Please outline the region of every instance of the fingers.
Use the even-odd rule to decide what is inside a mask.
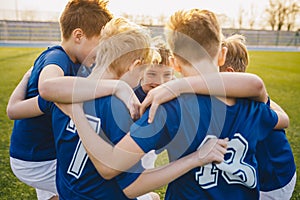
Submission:
[[[140,116],[142,116],[146,109],[151,103],[151,99],[147,96],[146,97],[142,103],[139,110],[140,110],[139,113],[140,111]]]
[[[150,107],[148,119],[148,123],[152,123],[154,119],[154,117],[158,108],[159,104],[155,103],[152,103],[151,107]]]
[[[131,117],[134,121],[140,118],[139,110],[140,106],[140,104],[133,104],[133,105],[130,110]]]
[[[219,163],[220,163],[224,161],[224,155],[226,154],[228,145],[228,138],[224,138],[226,139],[218,139],[216,145],[214,147],[215,152],[214,153],[216,154],[216,158],[214,162]]]
[[[199,159],[203,161],[205,162],[203,163],[209,163],[213,162],[216,163],[220,163],[224,161],[224,155],[226,154],[228,145],[228,138],[224,139],[211,138],[202,146],[200,147],[199,152]]]

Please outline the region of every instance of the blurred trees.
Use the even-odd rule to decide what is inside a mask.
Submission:
[[[284,25],[288,31],[293,29],[295,25],[296,21],[296,18],[300,11],[300,7],[299,2],[298,0],[269,0],[269,6],[270,7],[266,8],[266,12],[268,15],[268,22],[272,29],[273,30],[277,29],[277,30],[281,31]]]

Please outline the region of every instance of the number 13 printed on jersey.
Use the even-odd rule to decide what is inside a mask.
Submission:
[[[195,173],[195,178],[198,183],[202,188],[207,189],[217,186],[218,182],[219,172],[228,184],[241,184],[246,186],[250,188],[255,188],[257,183],[256,170],[250,165],[244,162],[244,159],[248,150],[248,143],[245,139],[240,133],[236,133],[233,138],[229,141],[227,151],[227,156],[225,157],[225,161],[219,164],[215,164],[211,163],[201,167],[199,171]],[[209,139],[215,137],[210,135],[205,138],[200,147]]]

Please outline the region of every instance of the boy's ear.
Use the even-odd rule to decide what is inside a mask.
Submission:
[[[218,66],[223,66],[225,64],[227,51],[228,51],[227,47],[222,47],[220,54],[219,52],[218,61]]]
[[[171,56],[167,59],[169,59],[169,64],[170,62],[171,68],[172,66],[174,70],[178,72],[181,72],[181,68],[176,59],[177,58],[175,58]]]
[[[84,35],[82,30],[83,29],[77,28],[73,30],[72,35],[75,40],[76,43],[80,43],[81,40]]]
[[[226,72],[235,72],[235,70],[231,67],[227,67],[226,70]]]
[[[141,64],[141,60],[140,59],[136,59],[129,67],[129,71],[132,71],[136,66]]]

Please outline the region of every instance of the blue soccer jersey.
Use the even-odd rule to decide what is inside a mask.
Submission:
[[[124,188],[134,181],[138,176],[138,174],[129,176],[129,179],[123,178],[124,174],[110,180],[106,180],[99,175],[96,169],[90,160],[77,133],[76,128],[72,120],[61,111],[53,104],[52,104],[50,109],[52,113],[52,119],[54,136],[57,153],[57,173],[56,177],[57,187],[60,199],[78,199],[82,200],[87,199],[101,199],[105,200],[116,199],[120,200],[124,199],[128,199],[125,195],[122,190]],[[102,98],[84,103],[84,111],[89,122],[94,129],[96,133],[112,144],[118,143],[129,130],[130,126],[133,122],[125,105],[117,98],[112,96]],[[40,106],[41,110],[46,111],[48,106],[46,101],[41,100]],[[118,179],[121,179],[119,184]]]
[[[257,179],[257,163],[255,158],[256,142],[263,140],[277,123],[277,115],[265,104],[247,100],[248,99],[238,99],[235,105],[227,107],[224,103],[213,97],[196,95],[188,95],[183,95],[176,99],[160,106],[152,124],[147,124],[148,116],[148,111],[143,115],[141,119],[131,126],[130,132],[132,137],[141,148],[146,152],[152,149],[167,149],[170,162],[195,151],[207,137],[209,135],[214,135],[221,138],[229,138],[230,140],[224,162],[220,164],[209,164],[202,167],[195,168],[172,182],[168,186],[166,193],[166,199],[228,199],[237,199],[248,200],[258,199],[259,195],[259,187]]]
[[[260,185],[260,190],[266,192],[278,189],[283,187],[290,182],[296,171],[296,167],[291,147],[289,143],[284,130],[272,130],[272,133],[267,136],[263,141],[259,142],[257,146],[256,157],[258,164],[258,169]],[[270,99],[267,104],[270,105]]]
[[[146,97],[147,95],[142,88],[141,84],[138,85],[138,86],[133,89],[136,95],[140,102],[144,102],[143,101]]]
[[[293,155],[292,150],[285,134],[285,130],[273,130],[271,134],[270,134],[262,141],[258,143],[257,147],[256,156],[258,164],[258,168],[260,185],[260,190],[265,192],[275,190],[283,187],[290,182],[296,171],[296,167]]]
[[[10,150],[10,156],[19,159],[29,161],[43,161],[52,160],[56,158],[56,154],[54,146],[54,142],[51,121],[51,117],[48,113],[37,117],[19,120],[15,120],[13,129],[11,137]],[[55,46],[47,49],[36,59],[27,87],[26,95],[26,99],[28,99],[36,96],[39,94],[38,89],[38,82],[40,73],[45,66],[52,64],[58,65],[64,72],[65,76],[75,76],[80,66],[80,65],[73,63],[65,52],[61,46]]]

